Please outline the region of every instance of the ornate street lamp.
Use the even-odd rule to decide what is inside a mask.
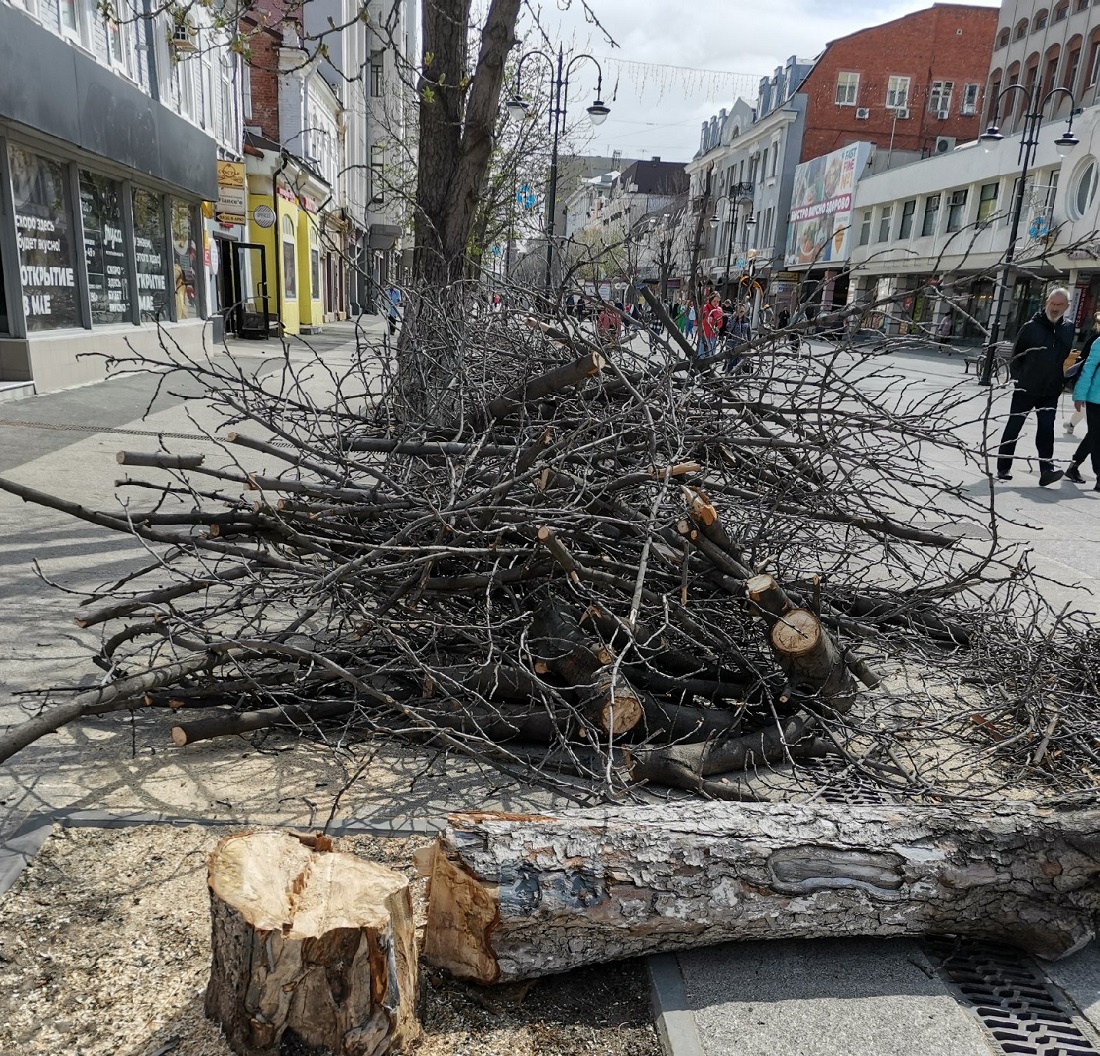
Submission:
[[[568,103],[569,77],[575,65],[586,58],[597,67],[598,78],[594,101],[586,109],[593,126],[601,125],[611,111],[602,99],[602,68],[594,57],[586,53],[572,57],[566,64],[563,50],[560,46],[556,58],[548,52],[534,49],[522,55],[517,66],[514,96],[506,105],[508,117],[520,120],[527,116],[529,105],[522,97],[520,79],[525,60],[536,56],[550,63],[551,75],[549,126],[552,136],[552,149],[548,196],[546,267],[545,277],[547,298],[551,299],[553,256],[553,240],[555,223],[559,142],[562,123]]]

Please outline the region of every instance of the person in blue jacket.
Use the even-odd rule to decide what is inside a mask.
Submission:
[[[1085,482],[1077,467],[1090,454],[1096,481],[1093,490],[1100,492],[1100,443],[1096,442],[1100,435],[1100,339],[1094,339],[1090,345],[1074,386],[1073,395],[1075,409],[1084,409],[1087,429],[1086,436],[1081,442],[1066,473],[1066,478],[1079,484]]]

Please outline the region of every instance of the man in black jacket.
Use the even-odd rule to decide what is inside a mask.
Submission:
[[[1063,318],[1069,306],[1069,294],[1065,288],[1059,287],[1049,292],[1043,309],[1022,327],[1014,344],[1010,370],[1014,383],[1009,415],[1001,440],[997,465],[998,480],[1010,480],[1016,442],[1028,414],[1034,410],[1037,418],[1036,446],[1040,462],[1039,486],[1046,487],[1062,478],[1063,472],[1053,468],[1055,410],[1063,388],[1063,364],[1073,345],[1074,325]]]

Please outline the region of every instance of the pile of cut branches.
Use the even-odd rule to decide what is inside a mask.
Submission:
[[[978,500],[944,469],[974,456],[958,438],[960,425],[985,411],[963,394],[903,391],[886,355],[764,332],[728,374],[723,360],[690,363],[678,333],[600,348],[588,323],[454,312],[423,295],[402,348],[362,340],[344,367],[288,355],[282,371],[257,378],[224,355],[193,362],[168,349],[146,363],[169,389],[178,375],[201,383],[221,422],[202,454],[121,451],[117,504],[95,511],[4,481],[4,490],[133,536],[154,560],[84,601],[77,622],[103,628],[103,685],[49,705],[0,739],[0,759],[81,716],[166,707],[176,745],[274,727],[325,731],[326,738],[392,738],[483,761],[513,777],[586,801],[676,788],[723,798],[759,798],[750,777],[769,766],[821,776],[823,762],[905,796],[985,795],[1026,775],[1050,790],[1093,786],[1098,745],[1091,726],[1098,641],[1067,618],[1047,627],[1039,591],[998,536],[990,495]],[[1042,624],[1062,663],[1053,673],[1030,664],[1024,644]],[[929,678],[952,691],[948,706],[929,689]]]

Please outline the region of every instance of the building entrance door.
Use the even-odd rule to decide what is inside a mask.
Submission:
[[[226,331],[242,338],[265,339],[271,336],[271,317],[265,246],[259,243],[229,242],[228,267],[223,276]]]

